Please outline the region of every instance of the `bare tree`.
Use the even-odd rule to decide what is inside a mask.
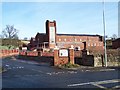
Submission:
[[[117,35],[115,34],[113,34],[112,37],[113,40],[117,38]]]
[[[26,37],[24,37],[24,40],[28,40],[28,38]]]
[[[14,28],[14,25],[10,26],[11,25],[6,25],[6,27],[2,32],[3,37],[5,38],[14,39],[18,39],[18,35],[16,34],[18,34],[18,30]]]

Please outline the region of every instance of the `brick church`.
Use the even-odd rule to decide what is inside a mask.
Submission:
[[[102,50],[104,49],[103,38],[102,36],[98,35],[94,35],[78,34],[57,34],[56,31],[57,33],[56,21],[51,21],[47,20],[46,23],[46,33],[37,33],[35,37],[33,38],[31,38],[30,43],[28,45],[28,49],[30,50],[39,49],[37,48],[42,49],[52,49],[56,46],[58,46],[60,48],[68,48],[72,45],[73,45],[75,49],[81,50],[85,47],[84,46],[83,42],[86,42],[86,46],[87,50],[91,49],[92,50]]]

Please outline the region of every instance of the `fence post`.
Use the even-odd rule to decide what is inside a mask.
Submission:
[[[54,51],[54,66],[57,66],[58,64],[59,57],[58,53],[59,49],[57,46],[55,46]]]
[[[72,44],[70,49],[69,47],[69,59],[71,60],[69,60],[71,64],[74,64],[74,48]]]

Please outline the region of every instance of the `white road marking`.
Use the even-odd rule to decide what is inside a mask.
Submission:
[[[107,88],[98,84],[97,84],[93,83],[95,84],[91,84],[100,88],[107,89]]]
[[[92,85],[99,84],[104,84],[113,83],[120,82],[120,79],[114,79],[112,80],[106,80],[102,81],[90,82],[77,84],[71,84],[66,86],[70,87],[83,85],[94,84]]]
[[[61,73],[65,73],[63,72],[44,72],[39,70],[33,69],[31,70],[36,71],[44,74],[51,75],[56,75]]]
[[[25,67],[21,66],[16,65],[12,67],[8,66],[10,65],[4,65],[8,68],[6,69],[21,69]]]
[[[74,74],[72,73],[78,73],[74,71],[68,71],[68,73]]]
[[[33,69],[31,70],[36,71],[42,73],[44,72],[39,70]]]
[[[4,66],[9,67],[9,65],[7,64]]]
[[[45,74],[52,75],[52,73],[51,73],[47,73]]]
[[[78,86],[85,85],[93,83],[94,82],[87,82],[89,83],[85,83],[75,84],[66,85],[70,87],[74,86]]]
[[[119,88],[120,88],[120,85],[119,85],[112,87],[112,89]]]
[[[98,84],[104,84],[113,83],[120,82],[120,79],[114,79],[113,80],[109,80],[96,82],[94,83]]]
[[[65,71],[61,72],[48,72],[45,74],[52,75],[65,74],[63,73],[70,74],[68,73],[72,74],[76,74],[78,72],[72,71],[63,72]]]
[[[22,68],[25,68],[21,66],[22,67],[18,67],[21,69]]]

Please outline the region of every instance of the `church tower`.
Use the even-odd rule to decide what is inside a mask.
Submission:
[[[49,44],[49,48],[54,48],[56,44],[56,21],[55,20],[52,22],[48,20],[46,22],[46,30],[47,40]]]

